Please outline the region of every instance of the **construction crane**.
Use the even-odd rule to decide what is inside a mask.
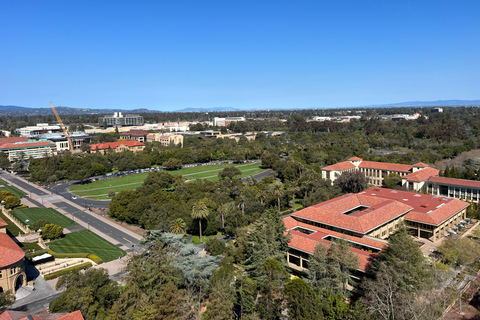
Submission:
[[[69,134],[60,117],[57,111],[52,102],[50,102],[51,107],[58,121],[61,128],[65,134],[68,141],[69,150],[73,153],[73,146],[72,141]]]

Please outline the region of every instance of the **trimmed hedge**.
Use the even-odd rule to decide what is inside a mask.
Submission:
[[[37,256],[39,256],[45,253],[48,253],[49,250],[47,249],[42,249],[44,250],[39,250],[33,253],[28,254],[26,255],[26,259],[31,259]]]
[[[18,206],[13,208],[13,210],[23,209],[28,208],[26,205],[20,205]]]
[[[27,260],[28,259],[32,259],[34,257],[41,255],[45,253],[51,254],[54,257],[59,259],[66,258],[85,258],[93,260],[94,262],[98,264],[102,264],[104,261],[99,257],[93,254],[85,253],[57,253],[51,250],[43,249],[45,250],[39,250],[34,253],[26,255]]]
[[[97,264],[101,264],[105,261],[99,257],[93,254],[89,254],[87,257],[87,258],[92,260]]]
[[[44,279],[47,280],[54,279],[61,276],[69,273],[70,272],[77,272],[85,268],[89,268],[93,265],[89,262],[88,262],[75,266],[71,267],[58,271],[52,273],[44,276]]]

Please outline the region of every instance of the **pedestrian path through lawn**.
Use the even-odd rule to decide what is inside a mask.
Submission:
[[[141,173],[127,176],[119,177],[97,181],[87,184],[73,186],[69,188],[70,192],[78,196],[96,200],[104,200],[108,199],[108,191],[113,190],[117,193],[123,190],[132,190],[141,186],[148,175],[148,173]],[[168,172],[175,175],[179,174],[190,181],[201,179],[212,180],[218,180],[218,173],[226,167],[231,166],[233,164],[222,164],[222,165],[190,167]],[[256,174],[265,170],[266,169],[261,168],[261,163],[256,163],[237,164],[233,165],[243,172],[239,177],[245,177]]]

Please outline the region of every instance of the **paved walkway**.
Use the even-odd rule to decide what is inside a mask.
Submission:
[[[101,216],[95,214],[87,210],[81,206],[49,191],[44,190],[40,187],[29,182],[22,177],[3,174],[2,175],[5,181],[10,185],[14,185],[21,190],[30,194],[32,196],[22,198],[22,203],[32,207],[45,207],[52,208],[69,217],[83,227],[92,231],[113,244],[118,246],[124,250],[128,250],[132,248],[126,244],[132,242],[134,238],[137,243],[143,237],[136,233],[118,225]],[[66,203],[69,209],[72,209],[82,213],[82,215],[91,216],[89,220],[94,221],[95,219],[99,220],[110,227],[115,229],[131,237],[131,241],[123,237],[124,242],[122,243],[92,226],[92,223],[87,223],[73,216],[72,212],[68,212],[62,208]],[[21,185],[12,184],[10,179],[16,179],[21,181]],[[34,189],[35,187],[38,191]]]

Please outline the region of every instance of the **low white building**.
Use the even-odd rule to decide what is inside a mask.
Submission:
[[[59,125],[50,125],[47,123],[39,123],[35,126],[29,126],[22,128],[20,128],[16,130],[21,136],[28,137],[32,137],[47,133],[56,133],[61,131],[61,129]]]

